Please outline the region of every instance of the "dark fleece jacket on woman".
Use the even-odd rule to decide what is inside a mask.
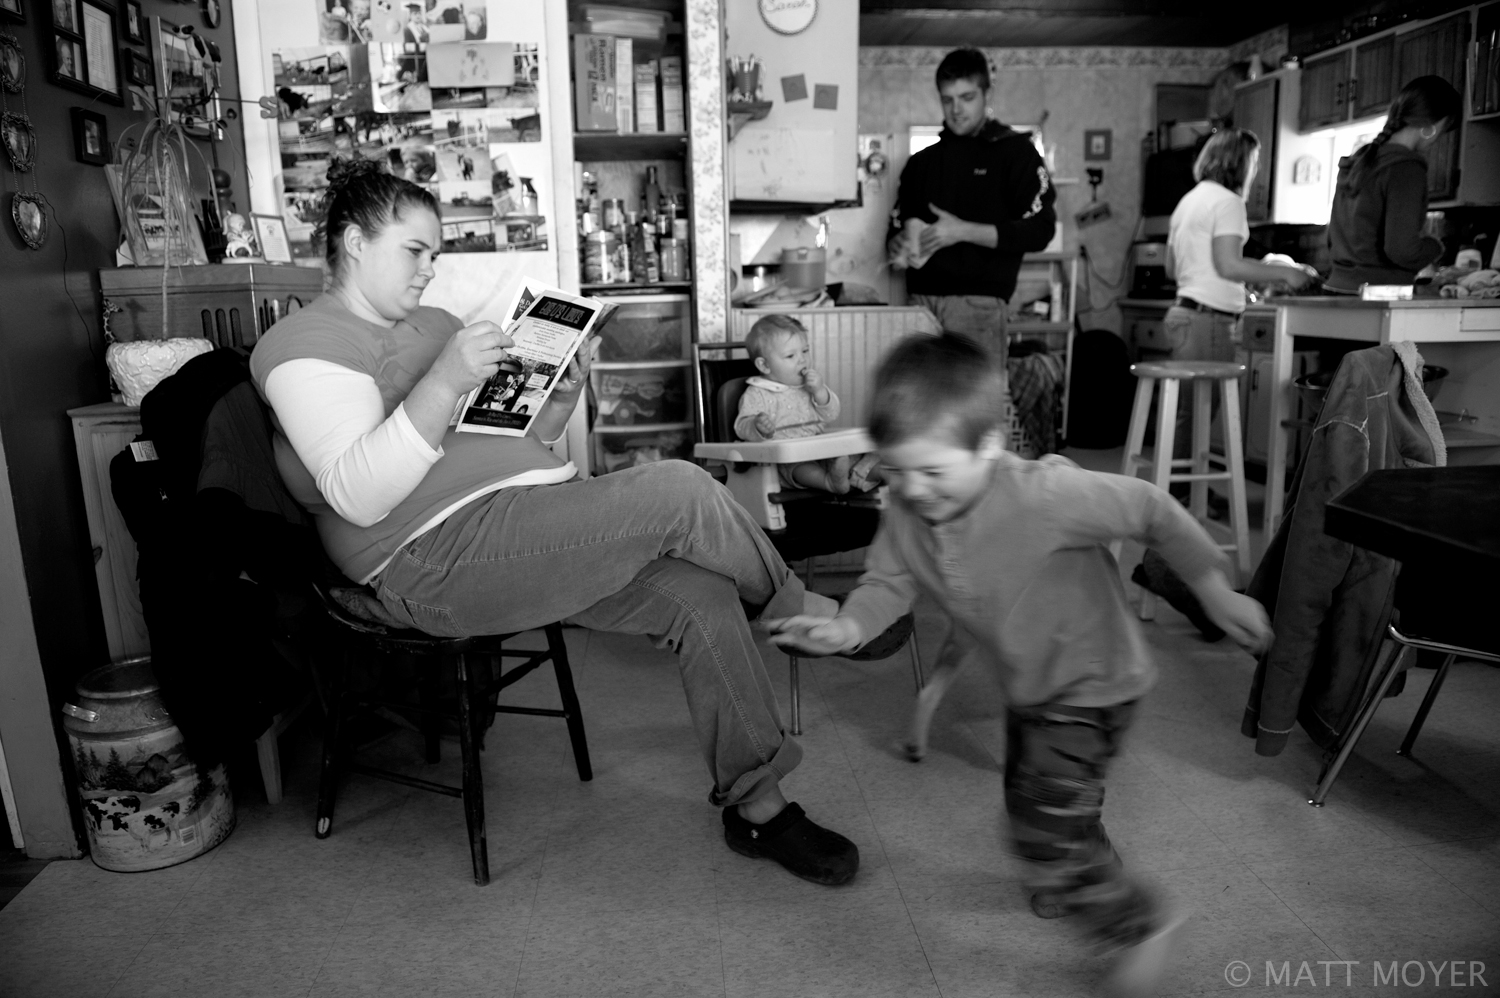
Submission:
[[[1423,234],[1427,201],[1427,162],[1420,153],[1390,141],[1380,145],[1374,165],[1356,169],[1358,155],[1342,159],[1327,233],[1333,267],[1326,284],[1338,290],[1357,292],[1362,284],[1411,284],[1417,272],[1440,257],[1444,249],[1441,241]]]

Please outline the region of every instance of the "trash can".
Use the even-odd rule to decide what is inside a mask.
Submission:
[[[101,868],[122,872],[154,870],[182,863],[216,846],[230,834],[235,824],[235,810],[224,765],[206,769],[194,762],[164,705],[148,658],[135,658],[90,671],[76,684],[77,702],[62,706],[77,774],[78,788],[93,861]]]

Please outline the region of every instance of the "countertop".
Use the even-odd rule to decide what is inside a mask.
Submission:
[[[1286,295],[1247,304],[1247,310],[1263,310],[1290,305],[1321,308],[1402,309],[1494,308],[1500,307],[1500,299],[1419,298],[1399,301],[1368,301],[1352,296],[1304,296]],[[1126,307],[1149,308],[1167,308],[1173,304],[1174,299],[1143,299],[1123,298],[1116,303]]]
[[[1327,308],[1394,309],[1398,310],[1415,309],[1487,308],[1500,308],[1500,299],[1417,298],[1409,300],[1385,301],[1368,301],[1352,296],[1283,296],[1260,303],[1264,305]]]

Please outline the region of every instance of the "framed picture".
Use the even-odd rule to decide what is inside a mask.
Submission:
[[[18,41],[14,36],[7,34],[0,34],[0,89],[11,92],[21,92],[24,86],[25,68],[25,60]]]
[[[221,0],[200,0],[203,20],[208,27],[215,28],[219,27],[222,17]]]
[[[78,161],[93,165],[105,165],[110,161],[111,153],[107,133],[107,119],[100,113],[81,107],[74,106],[71,110],[73,124],[75,155]]]
[[[145,24],[141,6],[138,0],[124,0],[123,32],[126,40],[133,43],[144,44],[146,40],[145,33]]]
[[[120,63],[116,53],[116,8],[107,0],[49,0],[52,23],[51,53],[53,62],[52,82],[119,105],[124,102]]]
[[[181,121],[187,134],[204,140],[215,136],[215,128],[220,116],[218,96],[219,84],[218,71],[205,41],[189,27],[182,28],[159,17],[152,17],[151,22],[154,37],[152,45],[158,94],[166,101],[166,117],[169,122]]]
[[[127,50],[125,54],[127,79],[130,84],[144,87],[153,84],[153,73],[151,63],[148,57],[134,50]]]
[[[58,82],[72,81],[76,83],[81,81],[83,54],[81,43],[71,38],[58,34],[54,37],[55,55],[54,75]]]
[[[105,6],[97,0],[82,0],[80,6],[87,75],[86,82],[100,91],[119,97],[121,91],[120,78],[115,46],[116,30],[114,8]]]
[[[24,7],[24,0],[0,0],[0,18],[8,18],[24,22],[26,19]]]
[[[255,231],[264,259],[271,263],[291,263],[293,259],[285,223],[283,216],[256,214],[253,217]]]
[[[3,146],[14,169],[19,172],[26,172],[32,169],[37,144],[34,130],[29,120],[25,115],[7,112],[0,116],[0,142]]]
[[[42,198],[37,194],[15,193],[12,198],[11,207],[12,219],[23,241],[32,249],[39,249],[45,244],[47,235],[47,221]]]

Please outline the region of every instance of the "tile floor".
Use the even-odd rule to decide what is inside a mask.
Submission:
[[[580,784],[560,721],[502,716],[484,759],[492,885],[472,886],[461,803],[356,776],[343,786],[331,839],[312,837],[318,740],[314,724],[292,729],[284,741],[287,800],[270,808],[253,788],[240,793],[238,830],[217,850],[179,867],[134,876],[104,872],[88,861],[50,863],[0,914],[0,996],[150,996],[649,996],[1082,996],[1096,993],[1101,967],[1067,922],[1035,919],[1000,839],[1003,715],[985,675],[963,675],[938,714],[928,760],[914,766],[896,752],[913,696],[906,657],[866,665],[828,659],[803,670],[806,760],[786,788],[814,817],[856,840],[864,861],[857,881],[841,890],[816,887],[725,848],[671,659],[643,640],[569,631],[596,777]],[[1320,756],[1301,733],[1282,756],[1263,760],[1237,732],[1253,663],[1237,650],[1203,643],[1166,607],[1145,630],[1163,670],[1113,774],[1105,820],[1126,861],[1192,915],[1186,942],[1161,994],[1274,993],[1312,989],[1364,995],[1500,994],[1500,672],[1474,664],[1455,667],[1410,762],[1393,753],[1432,673],[1415,671],[1404,695],[1386,704],[1322,810],[1304,803]],[[456,745],[435,768],[422,765],[418,741],[401,732],[374,750],[422,774],[457,781]],[[556,700],[544,673],[508,690],[508,702],[543,705]],[[1400,962],[1406,984],[1375,987],[1373,962]],[[935,653],[936,620],[922,619],[923,651]],[[767,651],[768,668],[785,684],[785,658]],[[1233,984],[1231,961],[1245,961],[1249,986]],[[1267,962],[1288,976],[1267,981]]]

